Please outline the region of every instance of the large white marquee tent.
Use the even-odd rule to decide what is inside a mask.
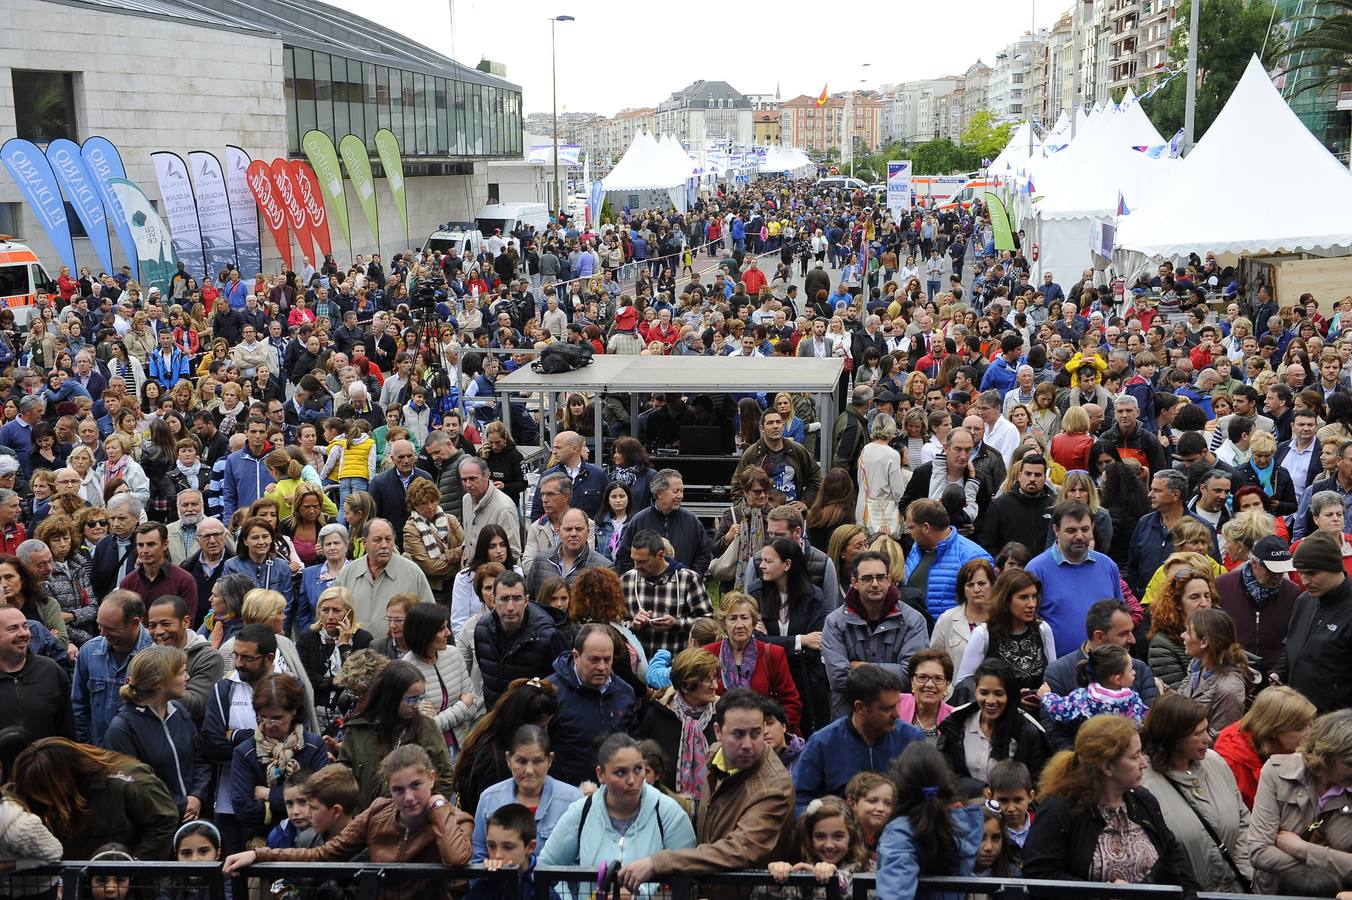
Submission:
[[[1117,235],[1117,268],[1130,278],[1152,260],[1208,251],[1246,255],[1289,252],[1348,253],[1352,245],[1352,173],[1321,145],[1291,110],[1256,57],[1252,59],[1229,100],[1158,199],[1120,219]]]

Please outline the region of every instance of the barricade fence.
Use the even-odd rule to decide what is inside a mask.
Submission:
[[[224,900],[232,898],[323,898],[327,900],[367,900],[432,896],[424,889],[428,883],[439,883],[465,890],[471,882],[486,879],[494,884],[493,896],[502,900],[548,900],[557,885],[557,896],[588,900],[597,890],[598,869],[591,867],[538,867],[528,873],[510,868],[488,873],[482,866],[447,867],[433,864],[357,862],[335,863],[257,863],[235,877],[224,875],[219,864],[151,861],[66,861],[59,865],[29,870],[11,878],[0,878],[0,891],[8,895],[22,884],[24,893],[39,893],[47,882],[56,879],[62,900],[80,900],[101,896],[189,897],[193,900]],[[1063,898],[1067,900],[1177,900],[1184,895],[1179,886],[957,876],[919,878],[917,896],[984,897],[990,900],[1019,900],[1031,897]],[[778,884],[764,869],[695,876],[670,876],[651,894],[645,891],[641,896],[664,900],[697,900],[712,893],[750,896],[754,888]],[[821,886],[811,873],[795,873],[789,877],[789,886],[808,889],[820,888],[827,900],[869,900],[877,888],[874,874],[857,874],[844,883],[834,879]],[[1309,898],[1201,892],[1199,900],[1317,900]],[[595,896],[620,900],[620,885],[608,883],[606,892]],[[105,894],[108,879],[121,880],[127,891]]]

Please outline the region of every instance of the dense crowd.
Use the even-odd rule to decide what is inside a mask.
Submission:
[[[1250,295],[1211,255],[1111,289],[1086,270],[1066,289],[1017,251],[998,251],[982,205],[913,210],[894,221],[872,198],[771,179],[700,199],[690,213],[640,211],[590,232],[568,223],[490,238],[474,257],[423,250],[246,279],[233,269],[202,285],[181,269],[163,295],[120,274],[62,273],[58,292],[22,331],[0,310],[0,778],[0,858],[21,869],[65,858],[222,860],[228,873],[273,860],[584,865],[644,896],[666,877],[745,869],[812,872],[823,882],[875,870],[880,898],[913,897],[918,876],[966,874],[1180,885],[1185,890],[1335,895],[1352,881],[1352,545],[1345,536],[1352,475],[1351,297],[1326,317],[1313,296],[1280,307],[1265,286]],[[721,395],[668,392],[645,397],[635,419],[628,395],[568,395],[551,418],[536,398],[497,390],[498,379],[557,342],[602,354],[786,356],[842,359],[840,416],[821,423],[814,402],[768,383]],[[709,528],[686,508],[680,444],[690,425],[711,427],[734,467],[728,508]],[[57,896],[54,878],[12,875],[8,895]],[[382,895],[430,897],[445,886],[391,880]],[[538,478],[520,448],[544,445]],[[129,879],[106,878],[110,897],[135,889]]]

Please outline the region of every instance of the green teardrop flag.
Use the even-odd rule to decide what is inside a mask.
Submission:
[[[382,128],[376,132],[374,138],[378,155],[380,160],[397,209],[401,219],[405,235],[405,244],[409,239],[408,221],[401,149],[397,138],[391,130]]]
[[[990,214],[996,249],[1000,251],[1008,250],[1013,251],[1015,247],[1008,211],[1003,201],[994,193],[988,190],[985,194],[986,203]]]
[[[370,161],[365,142],[354,134],[348,134],[342,138],[339,144],[339,152],[353,184],[378,251],[380,246],[380,240],[374,181]]]
[[[327,204],[327,212],[338,225],[347,243],[350,257],[352,246],[342,171],[332,139],[327,133],[312,128],[302,139],[302,147],[319,182],[320,190]]]

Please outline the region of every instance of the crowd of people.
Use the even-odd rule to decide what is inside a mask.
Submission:
[[[1352,545],[1345,536],[1352,485],[1352,297],[1326,317],[1312,296],[1280,307],[1265,286],[1249,296],[1211,256],[1140,279],[1117,296],[1087,269],[1067,289],[1015,251],[998,252],[981,203],[890,216],[867,196],[770,178],[698,201],[690,214],[639,212],[591,232],[566,223],[490,239],[475,259],[426,251],[246,279],[233,269],[202,285],[181,269],[164,293],[117,274],[68,273],[25,331],[6,330],[0,503],[0,857],[21,868],[73,859],[220,861],[231,874],[264,860],[592,866],[601,881],[647,896],[665,878],[744,869],[812,873],[823,882],[875,871],[880,898],[913,897],[920,876],[981,875],[1180,885],[1183,889],[1334,897],[1352,881],[1352,831],[1343,826],[1352,777]],[[766,383],[724,395],[654,394],[634,420],[627,395],[569,395],[551,420],[533,398],[498,392],[496,380],[559,341],[606,353],[840,358],[843,412],[821,423],[814,403]],[[709,526],[686,508],[679,445],[687,425],[715,425],[734,467],[727,510]],[[53,876],[10,876],[8,895],[57,896]],[[392,879],[383,896],[433,896],[445,885]],[[539,444],[547,457],[536,476],[518,445]]]

